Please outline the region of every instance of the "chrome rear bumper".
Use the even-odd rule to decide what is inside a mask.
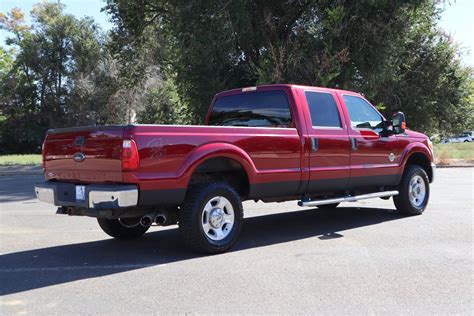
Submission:
[[[436,168],[436,164],[432,162],[431,164],[431,168],[432,174],[430,181],[431,180],[430,182],[433,182],[435,178]]]
[[[94,209],[107,209],[133,207],[138,205],[138,189],[136,185],[86,185],[70,183],[48,181],[35,184],[35,192],[38,199],[43,202],[58,206],[66,206],[87,208]],[[84,194],[83,199],[77,199],[76,186],[81,186],[84,190]]]

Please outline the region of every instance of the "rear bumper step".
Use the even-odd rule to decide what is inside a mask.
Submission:
[[[334,198],[322,200],[298,201],[298,205],[303,207],[314,206],[337,203],[346,202],[353,202],[361,200],[376,198],[388,197],[398,195],[399,191],[390,191],[378,192],[360,195],[354,196],[347,196],[338,198]]]
[[[83,185],[71,183],[47,181],[35,184],[35,192],[37,197],[40,201],[59,206],[67,206],[94,209],[106,209],[121,208],[137,206],[138,202],[138,189],[136,185],[106,185]],[[81,199],[76,198],[78,195],[76,186],[82,188]]]

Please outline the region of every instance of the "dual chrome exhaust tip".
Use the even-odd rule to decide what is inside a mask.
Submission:
[[[145,227],[149,227],[150,226],[154,223],[159,226],[163,226],[166,224],[167,220],[167,219],[166,215],[162,213],[157,213],[159,214],[148,214],[141,217],[139,222],[141,226]]]

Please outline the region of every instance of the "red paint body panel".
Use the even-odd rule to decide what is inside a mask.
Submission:
[[[134,172],[124,173],[124,182],[140,184],[141,188],[147,190],[186,188],[193,171],[201,162],[214,157],[226,157],[236,160],[246,170],[250,183],[293,181],[301,181],[301,168],[300,164],[301,150],[300,136],[295,128],[258,128],[236,127],[183,126],[155,125],[145,126],[133,126],[127,130],[129,137],[135,140],[138,147],[140,159],[140,168]]]
[[[75,130],[63,132],[52,133],[48,133],[43,146],[43,150],[45,174],[46,179],[56,179],[74,182],[95,183],[122,182],[121,152],[124,127],[116,128],[111,129],[95,128],[87,128],[84,130]],[[73,158],[74,154],[81,152],[87,157],[84,161],[76,162]],[[85,142],[83,146],[78,146],[74,144],[77,137],[83,137]]]
[[[44,145],[45,165],[45,175],[47,179],[85,183],[129,183],[138,184],[140,190],[160,190],[187,189],[193,171],[203,162],[213,157],[224,157],[232,159],[239,163],[245,171],[251,186],[279,183],[289,183],[287,195],[302,195],[324,190],[323,181],[331,180],[333,185],[342,190],[358,187],[358,179],[370,177],[382,177],[386,175],[401,175],[407,159],[414,153],[422,153],[432,162],[434,157],[428,146],[428,138],[422,134],[408,131],[403,135],[381,137],[371,130],[353,129],[341,95],[348,94],[362,97],[349,91],[292,85],[269,85],[257,87],[257,91],[284,90],[289,100],[292,122],[289,128],[156,125],[134,125],[110,128],[105,127],[56,130],[48,132]],[[342,122],[342,128],[316,128],[312,126],[304,91],[317,91],[331,94],[336,102]],[[121,149],[123,139],[134,139],[138,149],[140,164],[135,171],[121,171]],[[210,106],[207,123],[212,112],[212,106],[217,98],[242,93],[242,88],[218,93]],[[81,162],[74,161],[73,155],[80,151],[87,157]],[[77,136],[86,138],[82,147],[73,144]],[[358,150],[351,149],[352,138],[357,140]],[[317,139],[317,151],[312,150],[312,138]],[[392,161],[388,159],[390,153],[396,158]]]
[[[300,108],[303,114],[304,124],[306,127],[306,134],[303,136],[306,144],[305,149],[307,160],[307,167],[305,171],[309,176],[309,183],[305,192],[310,194],[315,193],[320,190],[319,181],[329,179],[340,179],[344,182],[337,181],[337,188],[344,190],[348,188],[350,173],[350,142],[347,134],[347,130],[341,105],[338,99],[336,90],[330,90],[322,88],[310,87],[302,87],[296,91],[299,99]],[[305,94],[306,91],[311,91],[331,94],[337,105],[339,114],[341,118],[342,128],[331,128],[313,127],[310,113]],[[317,140],[317,150],[313,151],[311,147],[312,139]]]

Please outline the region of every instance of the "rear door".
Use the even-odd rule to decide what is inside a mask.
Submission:
[[[249,198],[276,198],[296,195],[301,186],[301,155],[302,147],[301,140],[295,125],[295,116],[290,109],[294,108],[292,94],[288,93],[288,88],[280,86],[268,86],[266,87],[259,87],[249,90],[245,89],[232,91],[217,97],[213,103],[208,120],[208,125],[217,126],[238,127],[243,135],[235,134],[228,134],[219,136],[219,140],[232,142],[249,154],[258,172],[250,185]]]
[[[400,153],[399,144],[395,135],[389,136],[381,136],[383,116],[366,100],[359,95],[346,94],[342,94],[341,97],[344,103],[347,120],[347,125],[349,125],[349,136],[351,140],[351,175],[350,188],[379,187],[397,184],[400,176],[398,166],[400,158]]]
[[[121,154],[124,126],[99,126],[97,127],[69,128],[52,130],[48,131],[44,144],[43,153],[44,157],[45,175],[46,179],[52,179],[69,181],[74,182],[91,182],[95,183],[108,182],[122,182]]]
[[[341,108],[338,104],[338,99],[336,94],[329,90],[300,90],[304,94],[300,98],[304,106],[306,119],[307,132],[305,143],[307,144],[306,149],[309,156],[309,171],[310,177],[306,193],[311,194],[337,192],[345,191],[348,187],[350,175],[350,144],[345,120]]]

